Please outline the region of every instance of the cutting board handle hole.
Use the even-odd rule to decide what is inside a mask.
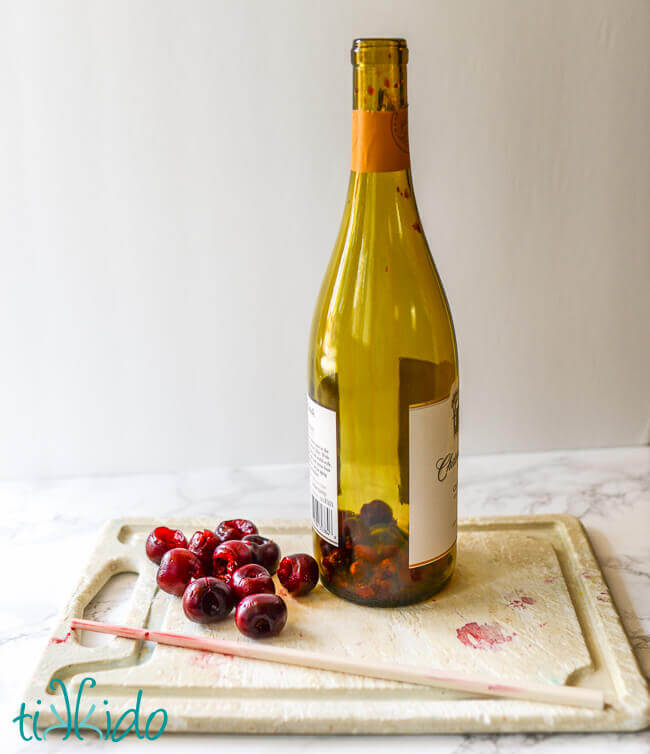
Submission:
[[[134,589],[138,574],[131,571],[127,571],[112,575],[98,591],[85,608],[83,614],[84,619],[113,623],[124,623],[126,619],[130,600]],[[77,637],[78,642],[87,647],[94,647],[103,646],[115,640],[116,637],[85,631],[81,631]]]

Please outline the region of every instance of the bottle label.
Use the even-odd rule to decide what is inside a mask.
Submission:
[[[394,111],[378,111],[352,110],[352,147],[351,170],[357,172],[385,172],[409,169],[410,163],[408,132],[408,108],[402,108]]]
[[[337,461],[337,429],[336,412],[323,407],[308,396],[308,448],[313,527],[321,537],[338,547],[338,520],[337,497],[338,480]]]
[[[440,402],[409,406],[409,568],[420,566],[439,558],[456,543],[457,528],[458,440],[459,406],[458,382],[456,380],[448,397]]]

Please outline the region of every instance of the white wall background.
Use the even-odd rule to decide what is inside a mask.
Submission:
[[[647,1],[389,0],[142,2],[132,1],[0,2],[0,476],[50,475],[192,468],[213,465],[304,461],[306,343],[313,302],[340,220],[348,176],[351,40],[358,35],[403,35],[409,41],[412,156],[415,186],[425,227],[452,304],[461,349],[463,446],[465,453],[647,443],[649,414],[650,164],[649,7]]]

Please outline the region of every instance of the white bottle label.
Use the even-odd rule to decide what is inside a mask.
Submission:
[[[455,382],[448,398],[435,403],[409,407],[409,564],[411,568],[431,562],[445,553],[456,542],[457,522],[458,444],[458,383]]]
[[[324,407],[307,396],[310,487],[312,505],[312,522],[314,528],[322,538],[338,547],[338,519],[337,496],[338,481],[337,462],[337,435],[336,412]]]

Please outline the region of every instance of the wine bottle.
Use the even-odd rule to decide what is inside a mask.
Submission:
[[[325,587],[341,597],[362,604],[380,606],[407,604],[425,599],[440,590],[452,576],[456,553],[458,426],[458,357],[451,312],[424,235],[413,192],[408,135],[406,72],[408,50],[404,39],[357,39],[352,48],[353,78],[352,144],[351,172],[342,224],[316,304],[310,338],[308,365],[308,417],[310,484],[315,552]]]

